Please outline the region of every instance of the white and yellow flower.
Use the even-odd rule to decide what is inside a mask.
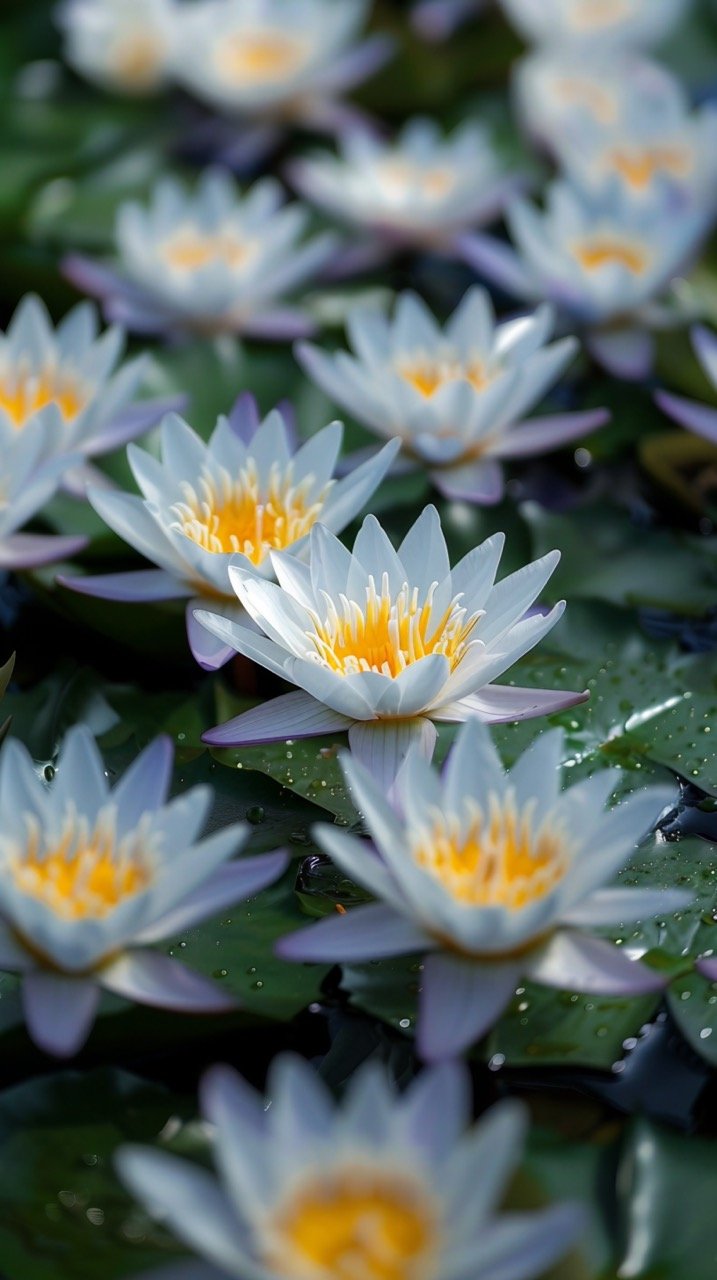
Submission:
[[[73,254],[64,263],[65,274],[80,288],[103,299],[106,314],[131,329],[146,333],[186,330],[209,334],[231,332],[276,339],[306,335],[315,328],[301,309],[285,305],[284,299],[302,286],[330,259],[337,245],[336,237],[329,231],[304,240],[310,213],[296,203],[284,207],[284,193],[279,183],[268,177],[255,183],[242,194],[226,170],[205,169],[193,194],[173,178],[164,178],[155,185],[148,208],[132,200],[119,205],[115,227],[117,266],[102,265]]]
[[[558,378],[578,349],[572,337],[547,345],[553,326],[553,309],[544,306],[531,315],[497,326],[488,292],[477,287],[469,290],[443,330],[423,301],[412,292],[399,295],[393,320],[387,319],[380,308],[357,307],[348,312],[347,327],[354,354],[329,354],[306,342],[297,346],[297,357],[309,376],[338,404],[379,436],[399,437],[406,460],[425,467],[436,488],[447,497],[484,503],[498,502],[503,495],[502,459],[534,455],[558,446],[604,424],[607,415],[601,410],[524,420]]]
[[[664,787],[638,791],[607,814],[603,806],[617,783],[617,771],[602,771],[560,793],[561,729],[541,735],[506,774],[485,727],[473,719],[461,729],[442,779],[416,751],[410,753],[394,790],[394,807],[366,771],[346,755],[341,764],[354,801],[363,815],[379,856],[357,837],[326,826],[316,828],[316,838],[345,874],[374,894],[379,901],[327,919],[282,940],[277,949],[285,959],[357,963],[408,952],[427,953],[421,980],[417,1040],[422,1057],[432,1060],[453,1056],[484,1035],[505,1010],[519,982],[525,979],[559,988],[599,994],[638,994],[662,989],[667,979],[590,931],[603,926],[627,924],[684,907],[691,896],[682,891],[610,887],[613,880],[673,793]]]
[[[215,640],[194,618],[196,609],[221,607],[243,618],[228,576],[230,564],[272,577],[271,551],[302,555],[311,529],[319,519],[337,534],[361,511],[379,485],[398,449],[398,441],[389,444],[376,456],[339,481],[332,478],[343,435],[342,425],[334,421],[297,449],[291,424],[277,408],[261,423],[254,397],[242,396],[229,417],[220,419],[207,444],[181,419],[170,414],[161,426],[161,461],[133,446],[127,453],[141,495],[90,488],[87,497],[106,523],[130,545],[157,565],[157,569],[59,580],[65,585],[86,594],[114,600],[143,601],[188,598],[186,618],[189,643],[196,660],[207,669],[215,669],[234,655],[234,648]]]
[[[10,738],[0,752],[0,968],[21,974],[25,1019],[30,1037],[48,1053],[64,1058],[80,1050],[92,1026],[102,988],[141,1003],[182,1012],[220,1012],[234,1007],[234,1000],[208,980],[151,946],[223,911],[274,881],[286,867],[287,855],[283,851],[227,863],[244,842],[248,828],[243,824],[231,825],[196,843],[212,804],[212,788],[199,786],[168,803],[173,753],[170,739],[160,738],[144,750],[111,791],[95,740],[84,726],[70,730],[61,748],[55,777],[49,789],[41,780],[25,747]]]
[[[170,79],[179,22],[182,10],[175,0],[66,0],[59,8],[58,21],[65,35],[64,55],[68,63],[83,76],[110,91],[131,95],[143,95],[158,92]]]
[[[455,1063],[426,1070],[400,1095],[380,1069],[370,1064],[358,1070],[338,1108],[314,1070],[298,1057],[283,1054],[270,1067],[267,1102],[228,1066],[211,1067],[201,1084],[202,1113],[211,1128],[217,1177],[188,1161],[160,1149],[126,1145],[115,1156],[121,1178],[141,1203],[194,1252],[225,1276],[256,1280],[452,1280],[469,1275],[475,1280],[535,1280],[566,1252],[584,1226],[583,1213],[576,1204],[561,1204],[526,1212],[499,1212],[507,1184],[520,1159],[527,1123],[526,1108],[510,1100],[493,1107],[471,1130],[470,1081]]]
[[[587,694],[496,685],[492,683],[545,636],[564,613],[564,601],[544,615],[525,617],[558,564],[559,552],[552,552],[494,584],[505,538],[499,533],[472,550],[452,569],[436,508],[426,507],[396,550],[374,516],[366,517],[350,552],[320,523],[310,531],[308,566],[283,553],[270,553],[278,584],[233,565],[228,572],[235,592],[262,635],[217,612],[199,611],[197,620],[224,643],[297,686],[299,691],[280,696],[204,734],[205,741],[218,746],[244,745],[348,730],[351,748],[389,789],[412,741],[430,756],[437,736],[434,721],[460,721],[475,715],[492,722],[512,721],[550,713],[586,700]]]
[[[527,40],[553,48],[564,46],[589,48],[593,54],[601,49],[646,48],[666,39],[691,6],[692,0],[500,0],[507,15]]]
[[[409,120],[394,141],[384,141],[363,131],[345,136],[340,156],[319,153],[296,161],[290,166],[290,177],[303,195],[337,218],[373,235],[388,246],[414,246],[453,253],[459,234],[496,218],[520,181],[512,171],[508,173],[484,126],[468,121],[446,137],[436,122],[426,117]]]
[[[30,520],[41,512],[43,506],[55,493],[62,482],[81,462],[81,455],[61,455],[47,458],[46,424],[34,420],[23,431],[15,433],[2,444],[2,467],[0,474],[0,571],[30,568],[58,561],[83,549],[88,541],[84,536],[58,536],[40,533],[18,532]]]
[[[355,44],[370,7],[369,0],[293,0],[289,5],[283,0],[204,0],[183,8],[175,67],[178,80],[199,98],[223,112],[252,120],[288,122],[332,130],[342,125],[346,111],[340,96],[368,77],[384,63],[392,51],[392,42],[379,35]]]

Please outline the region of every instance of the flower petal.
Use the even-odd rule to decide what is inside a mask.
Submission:
[[[425,961],[421,984],[416,1042],[419,1053],[424,1060],[432,1062],[453,1057],[481,1038],[499,1018],[513,995],[523,967],[519,961],[485,963],[463,958],[456,954],[440,952],[428,956]]]
[[[307,738],[346,730],[352,723],[347,717],[323,705],[302,689],[281,696],[241,714],[222,725],[215,727],[202,734],[202,740],[212,745],[227,746],[245,746],[278,741],[289,738]]]
[[[354,756],[369,772],[386,794],[391,792],[399,771],[410,748],[414,745],[429,760],[432,756],[438,732],[432,722],[423,717],[418,716],[407,720],[388,720],[362,721],[352,724],[349,729],[349,745]]]
[[[665,976],[628,957],[618,946],[599,938],[566,930],[561,930],[554,934],[544,950],[531,959],[524,972],[535,982],[562,989],[575,990],[588,994],[615,995],[637,995],[662,991],[667,981]]]
[[[36,971],[25,975],[22,984],[22,998],[27,1028],[32,1040],[48,1054],[62,1058],[74,1056],[84,1045],[94,1020],[100,993],[97,983],[93,979],[81,977],[75,978],[54,972]]]
[[[324,918],[315,924],[280,939],[275,948],[277,954],[285,959],[316,963],[362,962],[424,950],[433,945],[418,925],[400,915],[387,905],[381,903],[355,907],[346,913]]]
[[[99,979],[103,987],[129,1000],[156,1007],[190,1013],[223,1013],[237,1008],[237,1001],[208,979],[187,969],[171,957],[152,951],[131,951],[123,954],[100,972]]]

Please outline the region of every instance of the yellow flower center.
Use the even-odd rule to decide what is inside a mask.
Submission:
[[[690,158],[684,148],[676,146],[670,147],[655,146],[641,150],[616,149],[609,157],[609,162],[626,181],[630,185],[638,189],[648,187],[657,174],[668,174],[676,178],[684,178],[692,167]]]
[[[378,174],[381,185],[389,196],[401,200],[417,194],[431,200],[440,200],[449,195],[456,185],[456,176],[450,169],[441,167],[427,168],[413,163],[406,158],[400,157],[384,161],[379,165]]]
[[[186,227],[173,235],[160,249],[161,256],[171,268],[183,272],[193,272],[209,266],[222,266],[232,271],[244,267],[256,253],[256,244],[243,240],[231,229],[220,230],[214,234],[204,234],[192,227]]]
[[[339,1169],[307,1178],[288,1198],[270,1223],[265,1259],[274,1274],[297,1280],[416,1280],[434,1275],[437,1229],[435,1207],[420,1184],[406,1175],[382,1169]]]
[[[326,596],[327,616],[323,620],[313,614],[314,631],[306,634],[315,645],[315,659],[341,675],[351,675],[360,672],[375,672],[395,678],[410,665],[431,654],[446,656],[452,671],[460,663],[469,646],[473,630],[482,614],[477,612],[469,616],[461,603],[462,596],[456,596],[439,617],[434,617],[433,600],[437,583],[433,583],[424,600],[419,599],[419,589],[405,583],[393,599],[389,586],[388,574],[384,574],[380,594],[377,590],[373,576],[369,576],[364,607],[341,594],[338,606]]]
[[[618,23],[629,16],[631,7],[629,0],[574,0],[571,13],[571,20],[574,27],[590,29],[603,26],[608,27],[614,23]]]
[[[644,274],[649,262],[647,253],[637,245],[615,239],[606,237],[582,242],[573,246],[573,253],[578,262],[588,271],[596,271],[606,266],[618,265],[635,275]]]
[[[479,359],[464,361],[457,357],[443,358],[422,354],[413,359],[406,359],[396,365],[396,370],[403,379],[409,383],[425,398],[431,398],[437,391],[448,383],[461,380],[469,382],[477,391],[483,390],[492,380],[494,375],[490,373]]]
[[[308,41],[273,30],[251,32],[238,32],[223,42],[216,55],[216,63],[221,75],[237,81],[248,81],[257,85],[268,82],[276,82],[292,75],[304,65],[312,49]]]
[[[618,115],[618,106],[613,96],[606,90],[593,82],[574,78],[566,77],[560,81],[558,92],[564,101],[586,109],[601,123],[607,126],[616,122]]]
[[[26,365],[15,371],[4,370],[0,377],[0,410],[6,414],[16,429],[21,430],[36,413],[53,403],[58,407],[64,422],[72,422],[84,408],[88,399],[87,393],[74,374],[49,366],[38,372],[31,369]]]
[[[112,68],[117,82],[131,89],[142,90],[152,88],[157,81],[158,75],[165,53],[165,46],[163,42],[147,34],[143,33],[125,37],[115,49]]]
[[[529,801],[519,813],[512,791],[503,796],[490,792],[487,814],[476,801],[466,801],[464,814],[446,814],[436,811],[432,825],[421,832],[412,848],[414,860],[441,882],[454,899],[468,906],[499,907],[517,910],[545,896],[563,879],[570,865],[566,834],[561,826],[546,820],[538,826],[535,819],[535,801]]]
[[[143,824],[117,844],[113,813],[100,814],[92,830],[86,820],[69,810],[59,839],[47,847],[36,817],[27,815],[27,842],[23,854],[10,862],[10,869],[16,888],[38,900],[60,917],[67,920],[102,919],[123,902],[146,889],[153,879],[148,848],[149,840]]]
[[[186,482],[182,486],[184,501],[173,506],[181,531],[206,551],[214,553],[240,553],[259,566],[271,550],[285,550],[308,533],[321,514],[332,482],[312,496],[315,480],[311,474],[295,485],[291,465],[282,473],[277,463],[272,465],[265,491],[261,487],[254,459],[249,459],[234,479],[223,467],[212,475],[202,474],[196,488]]]

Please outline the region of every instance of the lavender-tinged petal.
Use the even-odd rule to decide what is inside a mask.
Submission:
[[[609,888],[595,891],[561,915],[561,923],[575,927],[596,927],[631,923],[669,914],[684,908],[691,902],[692,896],[688,891],[661,889]]]
[[[328,67],[326,72],[317,74],[316,86],[321,94],[338,91],[344,94],[369,77],[389,60],[395,52],[395,42],[391,37],[384,35],[376,35],[367,39],[336,58]]]
[[[543,950],[534,957],[526,967],[526,975],[536,982],[561,989],[576,990],[586,994],[615,995],[638,995],[658,992],[664,988],[667,980],[665,976],[628,957],[618,946],[599,938],[562,929],[554,935]]]
[[[211,633],[219,639],[232,647],[235,652],[240,653],[282,678],[286,678],[286,653],[273,641],[256,631],[252,631],[219,614],[203,609],[195,610],[195,619]]]
[[[486,458],[455,466],[430,471],[431,481],[441,494],[449,500],[462,501],[485,505],[493,505],[501,500],[504,490],[502,469],[499,462]]]
[[[156,1007],[190,1013],[221,1013],[238,1008],[234,997],[222,991],[210,980],[188,969],[170,957],[154,951],[134,951],[123,954],[102,970],[98,977],[103,987],[129,1000]]]
[[[218,670],[236,655],[236,649],[211,633],[196,619],[195,612],[203,602],[194,598],[188,601],[185,617],[188,644],[195,660],[203,670],[212,671]]]
[[[228,421],[232,430],[246,447],[250,445],[261,423],[261,417],[256,397],[250,392],[243,392],[237,398],[228,416]]]
[[[174,753],[172,742],[168,735],[159,736],[134,759],[112,790],[112,801],[117,811],[118,832],[121,836],[135,829],[145,813],[155,812],[167,803],[173,769]]]
[[[249,746],[291,738],[307,738],[345,730],[353,723],[346,717],[321,704],[310,695],[302,691],[296,691],[281,696],[248,711],[219,726],[214,727],[202,735],[202,740],[214,746]]]
[[[317,324],[310,317],[295,309],[287,307],[276,309],[248,317],[236,326],[239,331],[251,337],[280,342],[310,337],[316,332]]]
[[[78,254],[69,254],[62,259],[60,266],[61,274],[80,291],[102,299],[125,287],[126,283],[118,273],[104,265]]]
[[[645,330],[637,329],[620,329],[612,331],[593,330],[586,338],[586,345],[594,360],[615,377],[629,381],[642,381],[651,374],[654,362],[654,341],[651,334]]]
[[[655,397],[656,402],[663,412],[686,428],[705,438],[712,443],[717,444],[717,410],[666,392],[658,392]]]
[[[454,1057],[485,1035],[498,1019],[512,997],[521,974],[521,964],[514,962],[483,963],[463,958],[456,954],[440,952],[426,957],[422,976],[416,1040],[418,1051],[424,1060],[431,1062]]]
[[[457,236],[454,246],[457,253],[482,276],[508,293],[521,298],[532,298],[535,292],[532,277],[515,251],[508,245],[490,236],[474,233]]]
[[[59,575],[56,580],[62,586],[82,594],[103,599],[126,602],[155,601],[162,601],[180,598],[188,594],[189,588],[176,577],[164,570],[140,570],[131,572],[92,576],[74,577]]]
[[[476,1249],[479,1249],[481,1262],[480,1280],[533,1280],[536,1276],[545,1274],[567,1251],[586,1230],[586,1217],[584,1207],[577,1203],[566,1203],[527,1213],[505,1213],[496,1218],[481,1231],[479,1245],[472,1239],[461,1253],[456,1252],[443,1274],[446,1280],[474,1280]]]
[[[282,849],[269,854],[237,859],[217,869],[210,878],[192,892],[191,899],[178,905],[138,935],[135,940],[142,945],[158,942],[165,938],[177,936],[223,910],[251,897],[276,881],[286,869],[289,855]],[[201,844],[197,849],[197,856],[201,857]]]
[[[523,688],[512,686],[488,685],[475,694],[465,696],[455,703],[444,705],[435,709],[431,714],[439,721],[462,721],[475,714],[487,724],[508,723],[556,713],[589,700],[590,692],[558,691]]]
[[[61,487],[62,491],[77,499],[81,500],[85,498],[88,486],[99,487],[107,489],[113,489],[118,488],[107,474],[88,462],[85,462],[69,468],[61,477]]]
[[[696,325],[691,331],[691,338],[695,352],[707,376],[713,384],[717,387],[717,334],[701,325]]]
[[[313,925],[280,939],[275,948],[276,954],[288,960],[316,963],[366,962],[374,959],[422,951],[435,945],[419,925],[400,915],[389,906],[381,903],[355,907],[346,913],[327,917]]]
[[[399,771],[410,748],[414,746],[428,759],[432,757],[438,732],[432,722],[424,717],[418,716],[407,720],[362,721],[353,723],[349,729],[349,743],[352,754],[368,771],[386,795],[391,793]]]
[[[74,978],[58,973],[36,971],[25,976],[22,985],[22,998],[27,1028],[32,1039],[43,1051],[56,1057],[67,1058],[77,1053],[85,1043],[94,1020],[100,994],[98,984],[90,978]]]
[[[103,432],[92,438],[87,449],[88,456],[102,454],[117,449],[149,430],[166,414],[171,412],[182,413],[186,410],[189,398],[186,394],[177,395],[142,401],[128,407],[111,422]]]
[[[87,546],[89,539],[83,536],[61,536],[18,533],[0,540],[0,569],[22,569],[40,566],[72,557]]]
[[[717,982],[717,957],[705,957],[697,960],[695,967],[703,976],[709,979],[713,982]]]
[[[598,409],[590,411],[557,415],[528,421],[511,428],[494,448],[495,455],[503,459],[515,457],[523,458],[538,455],[561,446],[596,430],[610,421],[611,415],[608,410]]]

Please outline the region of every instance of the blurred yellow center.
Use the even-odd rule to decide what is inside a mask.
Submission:
[[[421,1186],[408,1177],[388,1171],[356,1168],[336,1171],[306,1179],[280,1209],[270,1226],[271,1235],[266,1260],[275,1274],[300,1280],[387,1280],[413,1280],[434,1274],[436,1243],[436,1217],[434,1207]]]
[[[262,491],[255,463],[250,459],[234,478],[225,469],[201,476],[196,488],[187,483],[183,484],[184,501],[174,506],[182,532],[205,550],[214,553],[240,553],[259,566],[271,550],[285,550],[308,533],[321,514],[331,483],[311,498],[310,493],[316,482],[311,475],[295,485],[291,465],[282,473],[276,463],[272,466],[267,484]]]
[[[379,169],[381,184],[388,194],[402,199],[407,196],[419,194],[430,199],[441,199],[449,195],[455,186],[456,176],[450,169],[441,167],[429,168],[416,164],[402,157],[383,161]]]
[[[493,380],[481,361],[477,359],[467,362],[456,358],[440,358],[423,355],[413,360],[406,360],[396,366],[397,372],[425,398],[430,398],[441,388],[450,382],[467,381],[478,391],[482,390]]]
[[[587,271],[596,271],[606,266],[617,265],[636,275],[643,275],[648,265],[648,255],[637,245],[606,237],[582,242],[574,246],[573,250],[575,258]]]
[[[140,90],[151,88],[157,82],[157,75],[163,60],[165,49],[164,43],[146,34],[136,34],[121,41],[114,52],[113,67],[115,77],[119,83],[129,88]]]
[[[217,64],[221,73],[239,81],[243,80],[255,83],[278,81],[293,74],[304,64],[311,48],[306,40],[284,34],[278,31],[267,31],[240,32],[224,41],[217,55]]]
[[[610,160],[613,166],[630,185],[636,188],[647,188],[657,174],[668,174],[676,178],[683,178],[688,174],[691,167],[690,157],[684,148],[676,146],[670,147],[656,147],[639,150],[618,149],[611,153]]]
[[[14,371],[6,371],[0,374],[0,410],[8,416],[15,428],[20,429],[38,412],[54,402],[66,422],[72,421],[84,408],[87,402],[87,395],[75,376],[53,367],[47,367],[39,372],[24,368]]]
[[[28,837],[24,855],[10,864],[15,885],[19,890],[40,901],[57,915],[68,920],[105,917],[122,902],[147,888],[152,878],[146,850],[136,834],[117,845],[113,821],[100,818],[94,829],[90,829],[86,820],[70,814],[66,819],[61,837],[55,844],[46,849],[37,820],[28,817]]]
[[[234,233],[228,230],[218,232],[212,235],[202,233],[192,228],[185,228],[174,235],[160,248],[161,255],[171,268],[188,272],[200,270],[208,266],[223,266],[230,270],[235,270],[243,266],[252,257],[255,247],[251,242],[243,241]]]
[[[327,597],[328,615],[323,619],[313,616],[315,631],[307,634],[315,647],[317,660],[342,676],[371,671],[395,678],[410,665],[431,654],[444,655],[453,671],[464,656],[481,613],[468,615],[458,595],[440,614],[435,614],[433,601],[437,583],[433,584],[424,600],[419,599],[419,590],[405,583],[395,595],[390,592],[388,574],[384,574],[380,594],[377,590],[373,576],[369,576],[363,607],[342,595],[338,605]]]
[[[586,109],[602,124],[609,125],[615,122],[618,116],[618,108],[615,100],[608,91],[591,81],[567,77],[560,81],[559,92],[564,101]]]
[[[469,906],[502,907],[517,910],[545,896],[562,880],[569,866],[565,834],[560,827],[546,822],[539,826],[535,820],[535,802],[531,801],[518,811],[513,793],[502,796],[490,792],[487,814],[476,802],[471,802],[463,815],[436,813],[433,825],[422,832],[414,845],[413,855],[417,863],[438,879],[456,900]]]
[[[574,0],[572,7],[571,19],[574,26],[581,28],[591,28],[611,25],[619,22],[629,16],[631,6],[628,0]]]

